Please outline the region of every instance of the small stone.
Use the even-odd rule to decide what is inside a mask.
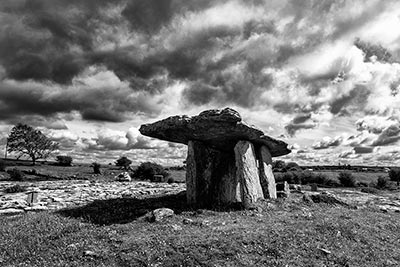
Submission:
[[[317,184],[313,183],[312,185],[311,183],[311,191],[315,191],[314,192],[318,191],[318,187]]]
[[[309,194],[304,194],[302,199],[303,199],[304,202],[309,203],[313,203],[313,201]]]
[[[323,248],[319,248],[319,250],[325,254],[331,254],[331,251],[327,250]]]
[[[172,230],[177,231],[181,231],[182,229],[182,227],[178,225],[175,224],[171,225],[172,229]]]
[[[124,172],[120,174],[115,177],[116,182],[117,181],[124,182],[130,182],[132,179],[128,172]]]
[[[69,244],[67,247],[67,248],[76,249],[77,248],[77,244],[79,243],[71,243],[73,244]]]
[[[192,224],[193,222],[193,220],[188,218],[186,218],[183,220],[183,224]]]
[[[207,226],[211,225],[211,222],[207,220],[204,220],[200,222],[200,226]]]
[[[276,187],[277,191],[281,191],[288,192],[288,191],[290,192],[289,184],[285,181],[284,182],[280,182],[276,184]]]
[[[85,251],[84,251],[83,255],[86,256],[93,257],[97,257],[99,256],[96,252],[88,250],[87,250]]]
[[[145,216],[149,222],[160,222],[164,220],[164,219],[168,217],[172,217],[174,215],[174,211],[172,209],[166,208],[161,208],[154,210],[147,214]]]

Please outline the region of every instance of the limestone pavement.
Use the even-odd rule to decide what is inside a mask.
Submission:
[[[128,182],[118,182],[114,181],[106,182],[101,182],[78,180],[64,180],[62,181],[49,181],[27,182],[0,182],[0,192],[2,192],[6,188],[16,184],[26,187],[27,191],[25,192],[8,194],[0,193],[0,216],[3,215],[12,215],[48,210],[55,210],[73,206],[79,206],[87,204],[96,200],[102,200],[127,197],[138,197],[148,195],[170,193],[178,193],[185,190],[185,183],[175,183],[171,184],[163,183],[154,183],[138,181]],[[38,197],[36,203],[29,205],[27,201],[27,192],[38,191]]]

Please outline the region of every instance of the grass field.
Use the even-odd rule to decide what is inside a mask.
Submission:
[[[352,209],[348,207],[323,204],[309,204],[302,201],[302,194],[294,194],[287,200],[262,201],[256,209],[248,211],[241,210],[220,212],[207,210],[192,210],[186,206],[185,194],[170,196],[157,196],[141,199],[127,198],[103,200],[98,200],[83,206],[71,208],[55,212],[30,213],[14,217],[0,217],[0,266],[12,267],[17,266],[400,266],[400,213],[390,212],[386,213],[377,208]],[[119,167],[104,165],[102,175],[93,176],[92,170],[88,164],[76,165],[72,167],[63,167],[40,164],[34,167],[26,163],[17,167],[26,170],[34,168],[39,172],[53,174],[61,179],[73,177],[80,179],[113,179],[114,175],[122,171]],[[149,223],[140,218],[149,211],[163,207],[172,208],[177,214],[160,223]],[[379,175],[388,175],[384,173],[364,173],[353,173],[359,182],[374,182]],[[170,171],[170,175],[174,180],[183,182],[185,178],[185,171]],[[339,172],[321,172],[332,178],[337,178]],[[399,200],[398,191],[389,193]]]
[[[121,204],[117,206],[104,203],[97,210],[92,207],[90,215],[97,212],[99,216],[85,216],[80,210],[73,213],[44,213],[14,217],[0,217],[0,266],[201,266],[400,266],[400,213],[389,214],[370,209],[355,210],[340,206],[333,206],[325,204],[306,204],[294,197],[290,201],[264,202],[257,210],[228,212],[200,211],[194,212],[181,205],[178,198],[174,198],[173,202],[164,199],[165,206],[173,208],[178,214],[160,223],[151,223],[140,220],[135,214],[135,206]],[[121,220],[103,225],[98,219],[106,216],[121,217]]]
[[[381,176],[389,178],[387,173],[383,172],[351,172],[352,174],[355,178],[357,182],[362,182],[367,183],[376,182],[377,178]],[[329,177],[327,178],[336,179],[337,181],[338,175],[340,171],[316,171],[313,173],[320,173],[325,175]]]

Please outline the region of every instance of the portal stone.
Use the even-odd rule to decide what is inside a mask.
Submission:
[[[242,202],[244,207],[247,208],[251,207],[259,199],[264,199],[263,193],[260,182],[253,144],[247,141],[240,141],[235,145],[236,169],[236,174],[241,185]]]
[[[273,174],[272,167],[272,158],[270,153],[267,147],[263,146],[261,146],[258,151],[259,164],[260,182],[261,183],[265,199],[266,198],[273,199],[277,199],[276,186],[275,179]]]

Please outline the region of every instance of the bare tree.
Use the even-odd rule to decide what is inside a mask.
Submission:
[[[37,130],[28,125],[22,124],[20,123],[13,127],[9,136],[7,139],[7,151],[11,153],[15,153],[19,155],[18,158],[24,155],[29,156],[32,160],[32,164],[35,165],[37,159],[44,159],[48,157],[54,150],[58,149],[58,143],[52,141],[48,138],[39,130]]]

